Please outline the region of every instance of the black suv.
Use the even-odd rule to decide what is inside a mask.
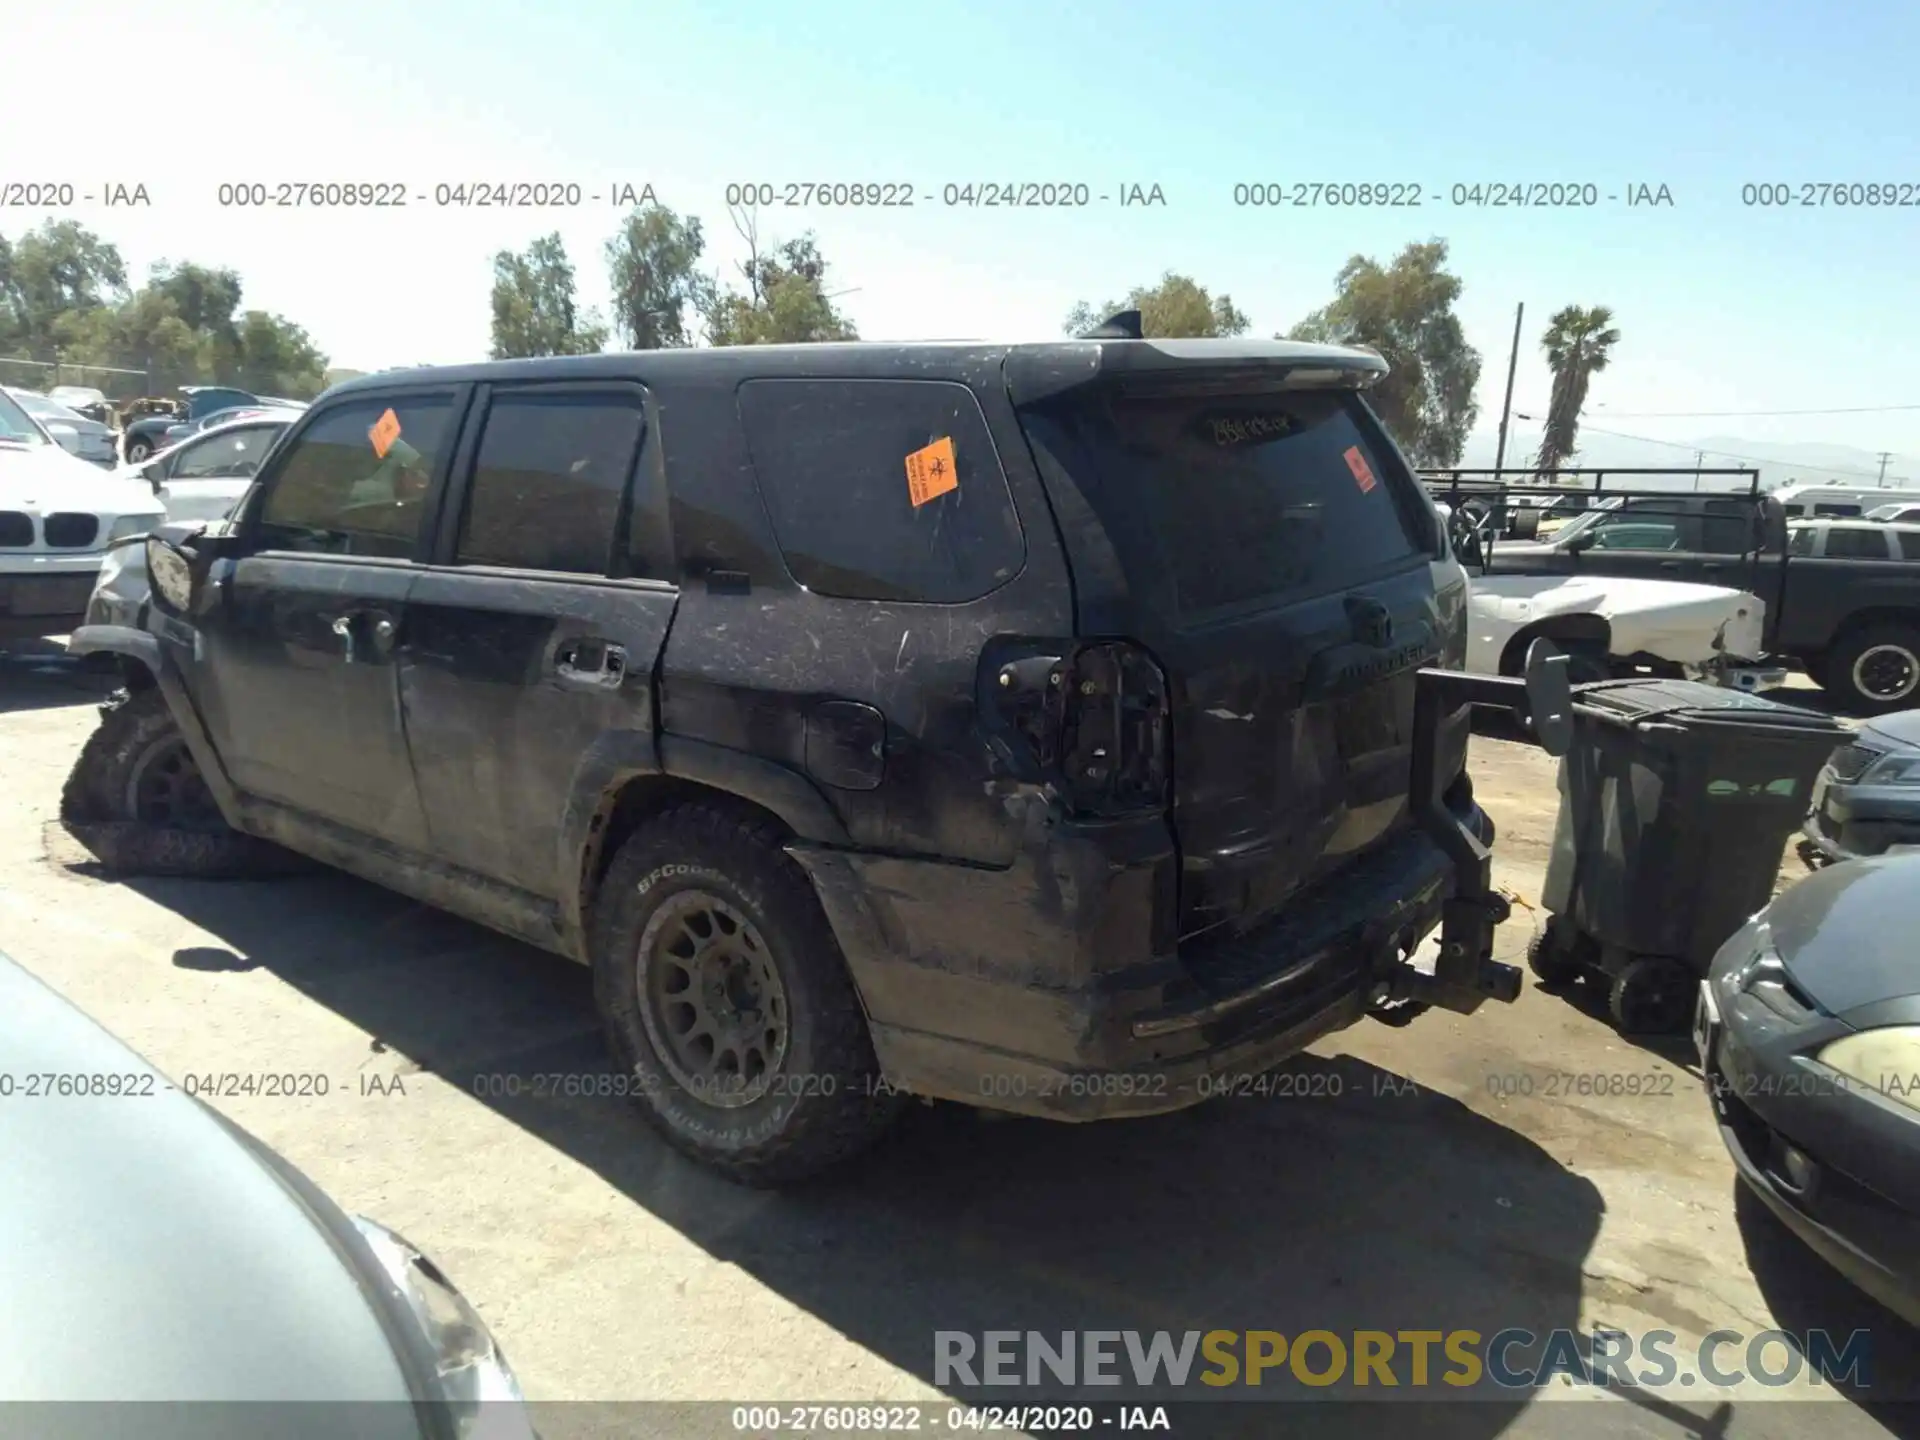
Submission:
[[[1371,1012],[1397,1023],[1433,1003],[1461,1011],[1517,993],[1518,973],[1487,958],[1499,900],[1485,895],[1486,824],[1465,774],[1468,710],[1430,702],[1465,651],[1465,584],[1434,509],[1361,395],[1386,369],[1373,354],[1290,343],[1089,339],[1028,345],[872,344],[682,350],[504,362],[361,378],[334,388],[293,425],[228,523],[154,536],[147,628],[85,627],[75,648],[123,655],[131,678],[74,767],[63,818],[110,866],[213,870],[300,852],[587,964],[624,1082],[670,1142],[738,1178],[778,1183],[852,1154],[910,1094],[1075,1120],[1191,1105]],[[1436,977],[1407,958],[1467,889],[1477,894]]]

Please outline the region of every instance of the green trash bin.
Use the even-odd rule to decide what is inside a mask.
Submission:
[[[1827,714],[1738,691],[1684,680],[1632,679],[1583,686],[1575,691],[1573,744],[1559,766],[1560,804],[1542,903],[1551,916],[1535,939],[1528,959],[1537,976],[1552,985],[1597,972],[1610,983],[1611,1011],[1624,1032],[1662,1032],[1680,1029],[1691,1015],[1700,977],[1722,943],[1771,898],[1784,850],[1807,813],[1810,790],[1825,761],[1850,732]]]

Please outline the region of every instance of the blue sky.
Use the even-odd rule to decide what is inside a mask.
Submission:
[[[220,181],[404,180],[414,191],[468,179],[651,183],[663,201],[706,221],[709,265],[729,272],[744,253],[722,205],[728,181],[902,180],[937,196],[945,182],[1022,180],[1161,185],[1165,208],[1032,211],[762,209],[763,236],[814,231],[865,337],[1050,337],[1074,300],[1102,300],[1177,268],[1226,293],[1268,334],[1325,302],[1342,262],[1438,235],[1451,242],[1468,336],[1483,353],[1483,429],[1497,417],[1515,301],[1528,305],[1515,408],[1543,406],[1548,382],[1537,335],[1563,303],[1611,304],[1624,339],[1589,400],[1588,425],[1679,442],[1710,434],[1893,450],[1920,473],[1920,411],[1785,418],[1646,415],[1920,403],[1920,209],[1748,208],[1743,182],[1903,182],[1920,189],[1920,117],[1902,75],[1920,55],[1920,7],[1894,4],[1185,4],[769,4],[250,4],[170,0],[141,70],[73,86],[65,63],[21,64],[21,57],[73,55],[75,39],[154,30],[151,5],[16,10],[8,20],[9,79],[0,96],[0,180],[144,181],[151,209],[72,212],[118,243],[136,270],[161,257],[234,266],[254,303],[302,322],[338,365],[367,368],[484,354],[491,253],[559,228],[592,304],[606,294],[599,248],[620,217],[608,206],[549,211],[234,212],[215,203]],[[1416,181],[1428,197],[1420,209],[1250,209],[1232,203],[1236,182]],[[1596,183],[1597,210],[1486,210],[1447,204],[1451,185],[1503,181]],[[1670,187],[1671,208],[1632,208],[1603,199],[1637,184]],[[0,209],[0,233],[18,234],[43,214]]]

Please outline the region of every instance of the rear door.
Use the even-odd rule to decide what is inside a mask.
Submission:
[[[453,865],[550,899],[578,879],[562,873],[558,834],[577,770],[602,735],[621,730],[652,737],[654,668],[678,599],[665,567],[667,546],[658,444],[651,443],[646,393],[636,384],[592,382],[484,386],[458,456],[435,553],[410,595],[408,627],[399,655],[401,689],[416,774],[435,856]]]
[[[1147,645],[1167,676],[1172,715],[1173,820],[1182,859],[1181,937],[1251,925],[1407,825],[1414,675],[1443,645],[1429,564],[1439,550],[1437,520],[1400,453],[1355,393],[1336,389],[1224,388],[1217,378],[1210,386],[1109,382],[1024,411],[1026,429],[1063,520],[1079,591],[1081,636],[1124,635]]]

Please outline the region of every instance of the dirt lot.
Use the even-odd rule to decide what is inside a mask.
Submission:
[[[1674,1331],[1684,1347],[1714,1329],[1873,1329],[1873,1389],[1596,1392],[1566,1385],[1517,1401],[1464,1400],[1424,1414],[1416,1434],[1868,1435],[1911,1428],[1885,1397],[1897,1376],[1920,1377],[1920,1343],[1741,1202],[1684,1042],[1645,1047],[1614,1035],[1592,997],[1527,993],[1469,1018],[1428,1015],[1404,1031],[1364,1023],[1295,1066],[1315,1098],[1234,1098],[1159,1120],[1070,1128],[928,1106],[872,1159],[830,1184],[787,1196],[737,1190],[674,1159],[615,1100],[512,1097],[491,1079],[604,1069],[585,972],[340,875],[226,884],[100,879],[52,823],[61,781],[93,718],[101,683],[62,658],[0,657],[0,945],[173,1075],[275,1071],[325,1074],[330,1094],[302,1100],[237,1096],[219,1103],[352,1208],[380,1218],[434,1253],[488,1318],[535,1401],[933,1399],[935,1330],[1496,1329],[1606,1326]],[[1499,945],[1517,964],[1532,925],[1556,807],[1551,761],[1518,743],[1481,737],[1473,750],[1478,794],[1499,823],[1498,879],[1522,899]],[[628,1433],[730,1433],[723,1409],[668,1424],[660,1410],[594,1412]],[[1280,1433],[1286,1410],[1245,1404],[1217,1410],[1215,1432]],[[1638,1076],[1639,1096],[1569,1093],[1564,1076]],[[1387,1415],[1362,1404],[1315,1417],[1355,1434],[1379,1434]],[[548,1412],[548,1434],[588,1428],[578,1409]]]

